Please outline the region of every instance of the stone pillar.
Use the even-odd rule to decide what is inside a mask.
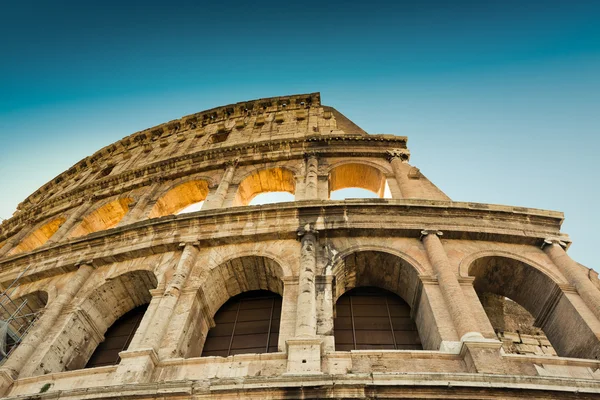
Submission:
[[[438,282],[456,330],[461,341],[483,339],[476,322],[472,315],[467,303],[455,272],[452,268],[442,244],[438,236],[442,234],[441,232],[424,230],[421,237],[429,259],[437,276]]]
[[[305,194],[303,200],[316,200],[319,198],[318,193],[318,159],[316,154],[308,154],[304,156],[306,160]]]
[[[303,228],[298,229],[298,234],[301,238],[300,268],[299,275],[295,338],[287,340],[288,363],[287,368],[287,374],[321,374],[321,359],[323,340],[316,336],[316,310],[315,277],[317,262],[317,248],[316,231],[308,224]]]
[[[298,294],[296,327],[296,337],[314,337],[316,334],[316,303],[315,276],[317,261],[316,257],[317,247],[316,232],[308,223],[305,227],[300,229],[297,235],[301,236],[301,245],[300,264]]]
[[[227,166],[224,174],[215,193],[207,198],[204,203],[202,209],[205,210],[221,208],[223,205],[227,196],[228,190],[232,180],[238,160],[227,162]]]
[[[393,169],[395,178],[399,187],[403,199],[414,198],[419,198],[419,192],[417,187],[410,180],[408,173],[411,167],[406,163],[410,157],[406,150],[399,149],[395,149],[387,152],[387,157]]]
[[[576,290],[579,295],[596,317],[600,320],[600,292],[590,280],[584,269],[579,266],[565,251],[566,244],[556,239],[546,239],[543,245],[543,249],[567,280]]]
[[[141,342],[141,347],[146,348],[150,348],[157,351],[161,341],[168,326],[176,305],[196,258],[198,251],[198,243],[181,243],[183,250],[175,271],[168,284],[161,300],[144,337]]]
[[[74,226],[81,222],[83,216],[87,214],[90,209],[95,202],[93,197],[90,197],[83,202],[67,219],[60,227],[57,231],[46,243],[47,245],[58,242],[67,236]]]
[[[32,228],[32,224],[28,222],[22,227],[23,228],[10,238],[7,241],[0,249],[0,257],[1,257],[7,254],[24,239],[26,235],[30,232]]]
[[[80,264],[78,269],[73,276],[62,289],[59,294],[52,302],[48,304],[44,312],[32,329],[25,337],[21,343],[13,352],[8,359],[0,369],[0,395],[5,394],[14,380],[18,378],[20,372],[32,355],[39,347],[42,342],[47,339],[47,335],[54,325],[65,307],[70,303],[93,272],[94,268],[89,262]]]
[[[292,339],[295,335],[297,309],[298,295],[298,277],[295,276],[282,277],[283,283],[283,295],[281,313],[278,349],[280,351],[285,351],[287,339]]]
[[[150,186],[142,196],[138,200],[135,205],[121,220],[116,227],[127,225],[138,221],[142,219],[148,212],[147,208],[153,199],[160,188],[163,181],[160,177],[152,180]]]
[[[145,331],[143,338],[136,344],[135,349],[132,345],[128,350],[119,353],[121,360],[114,377],[114,384],[147,382],[151,377],[153,372],[159,361],[158,354],[159,347],[171,321],[180,296],[198,254],[197,243],[181,243],[183,250],[175,270],[158,303],[154,299],[151,303],[153,312],[148,317],[150,322],[142,321]]]
[[[333,284],[334,276],[330,274],[323,276],[317,276],[316,284],[317,290],[317,335],[324,338],[324,348],[328,351],[335,351],[334,337],[333,335],[334,315]]]

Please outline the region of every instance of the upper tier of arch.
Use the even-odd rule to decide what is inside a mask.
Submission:
[[[233,146],[241,146],[254,144],[258,142],[278,141],[282,139],[300,139],[324,135],[345,136],[369,136],[366,132],[335,109],[321,104],[320,93],[313,93],[274,97],[241,102],[214,108],[189,115],[137,132],[99,150],[92,155],[83,159],[70,168],[42,186],[17,206],[17,214],[30,208],[49,198],[67,193],[79,186],[162,160],[174,159],[183,154],[209,150],[218,150]],[[406,137],[395,137],[405,145],[396,147],[406,147]]]

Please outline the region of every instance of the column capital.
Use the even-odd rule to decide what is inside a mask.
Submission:
[[[200,246],[200,245],[199,241],[190,241],[186,242],[181,242],[179,243],[179,247],[184,248],[189,245],[193,246],[194,247],[199,248]]]
[[[318,159],[322,156],[321,155],[319,152],[315,151],[308,151],[310,152],[305,152],[303,156],[305,160],[307,160],[311,158],[315,158]]]
[[[543,250],[546,246],[556,244],[563,248],[563,249],[567,249],[567,243],[566,243],[562,241],[558,238],[554,237],[545,238],[542,244],[541,247]]]
[[[97,266],[97,265],[94,264],[94,260],[92,259],[89,260],[79,261],[74,264],[74,265],[76,268],[80,268],[83,266],[89,266],[96,270]]]
[[[410,157],[410,153],[408,149],[392,149],[386,151],[386,157],[388,161],[388,162],[392,162],[393,160],[397,158],[404,162],[408,161]]]
[[[437,235],[435,236],[441,237],[443,234],[443,232],[435,229],[425,229],[420,232],[420,240],[423,240],[423,238],[430,234]]]
[[[308,234],[312,234],[315,236],[317,236],[319,232],[318,231],[312,224],[305,224],[304,226],[297,229],[297,234],[299,238],[303,238],[304,236]]]
[[[225,168],[236,167],[237,167],[239,160],[240,159],[234,158],[236,159],[227,160],[224,164]]]

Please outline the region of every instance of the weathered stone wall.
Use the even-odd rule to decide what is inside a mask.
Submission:
[[[5,288],[24,271],[10,293],[13,298],[30,298],[32,306],[44,312],[23,341],[0,368],[2,394],[34,398],[42,388],[69,398],[167,398],[302,398],[425,397],[582,398],[600,395],[600,294],[596,275],[569,259],[564,251],[569,237],[561,233],[562,213],[525,208],[453,202],[409,163],[405,137],[367,134],[333,108],[321,105],[318,93],[259,100],[217,108],[137,133],[103,149],[46,184],[21,204],[18,213],[0,227],[0,284]],[[335,350],[334,325],[337,299],[349,289],[372,285],[398,294],[410,307],[424,350]],[[277,353],[199,357],[218,308],[237,294],[256,289],[273,291],[283,298]],[[118,366],[82,369],[109,327],[123,314],[144,303],[149,306]],[[387,183],[393,198],[329,200],[331,190],[357,185],[381,195]],[[295,202],[255,206],[245,205],[258,193],[278,190],[292,192]],[[176,215],[184,206],[204,200],[201,211]]]

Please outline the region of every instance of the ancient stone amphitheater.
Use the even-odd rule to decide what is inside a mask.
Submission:
[[[43,186],[19,205],[17,213],[0,228],[1,342],[0,386],[4,397],[24,399],[180,399],[449,398],[592,398],[600,395],[600,294],[596,273],[572,260],[565,251],[571,241],[560,231],[563,213],[527,208],[452,201],[410,163],[406,136],[368,134],[335,109],[321,104],[319,93],[246,101],[212,109],[133,134],[94,153]],[[375,193],[375,198],[331,200],[331,193],[351,186]],[[289,192],[292,201],[250,206],[250,201],[263,192]]]

